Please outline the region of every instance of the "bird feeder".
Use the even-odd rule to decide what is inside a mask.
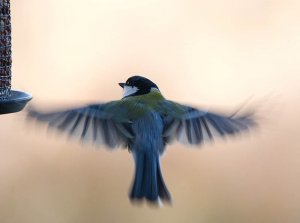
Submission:
[[[33,97],[29,94],[21,91],[11,90],[11,78],[12,74],[11,69],[12,64],[11,49],[11,27],[10,4],[10,0],[0,0],[0,114],[5,114],[17,112],[21,111],[25,106]]]

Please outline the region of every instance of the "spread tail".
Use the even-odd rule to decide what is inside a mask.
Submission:
[[[171,197],[169,192],[164,182],[161,171],[160,167],[159,158],[158,154],[144,152],[140,152],[135,154],[135,175],[133,184],[131,192],[129,196],[132,201],[141,200],[145,198],[148,201],[152,203],[158,203],[160,199],[164,202],[171,202]]]

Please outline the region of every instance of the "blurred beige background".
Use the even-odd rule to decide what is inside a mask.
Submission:
[[[25,121],[25,113],[0,116],[0,223],[39,223],[114,222],[231,223],[296,223],[300,221],[300,145],[299,141],[300,85],[300,2],[296,0],[227,0],[199,1],[191,0],[165,1],[127,0],[11,0],[13,20],[13,88],[26,90],[34,95],[33,104],[40,106],[46,105],[79,104],[117,99],[121,97],[121,88],[116,84],[133,74],[142,74],[156,82],[167,98],[202,107],[223,108],[228,111],[233,110],[249,97],[253,97],[248,106],[258,106],[262,126],[256,131],[228,140],[218,140],[213,144],[207,144],[199,148],[186,148],[178,144],[170,146],[162,162],[165,179],[174,199],[173,206],[155,210],[145,205],[140,207],[132,206],[127,197],[133,175],[133,163],[130,154],[125,150],[110,152],[104,149],[97,151],[91,146],[85,146],[52,133],[48,134],[45,126],[39,128]]]

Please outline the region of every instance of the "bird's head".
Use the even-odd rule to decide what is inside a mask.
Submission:
[[[146,94],[150,93],[152,91],[159,91],[159,89],[157,85],[150,80],[144,77],[140,76],[133,76],[129,78],[128,78],[126,82],[127,83],[119,83],[119,84],[123,89],[123,98],[130,96],[134,96]]]

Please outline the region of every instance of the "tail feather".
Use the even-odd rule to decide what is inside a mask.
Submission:
[[[164,182],[160,168],[159,162],[157,168],[157,172],[158,178],[157,176],[158,181],[159,182],[157,182],[159,186],[158,185],[158,190],[159,196],[162,200],[167,202],[171,202],[171,196]]]
[[[150,154],[146,152],[143,152],[135,154],[135,176],[132,188],[130,195],[130,199],[134,201],[135,200],[141,200],[145,198],[148,201],[152,203],[157,203],[160,199],[165,202],[171,202],[171,197],[165,184],[161,173],[159,159],[159,155],[154,154]]]

